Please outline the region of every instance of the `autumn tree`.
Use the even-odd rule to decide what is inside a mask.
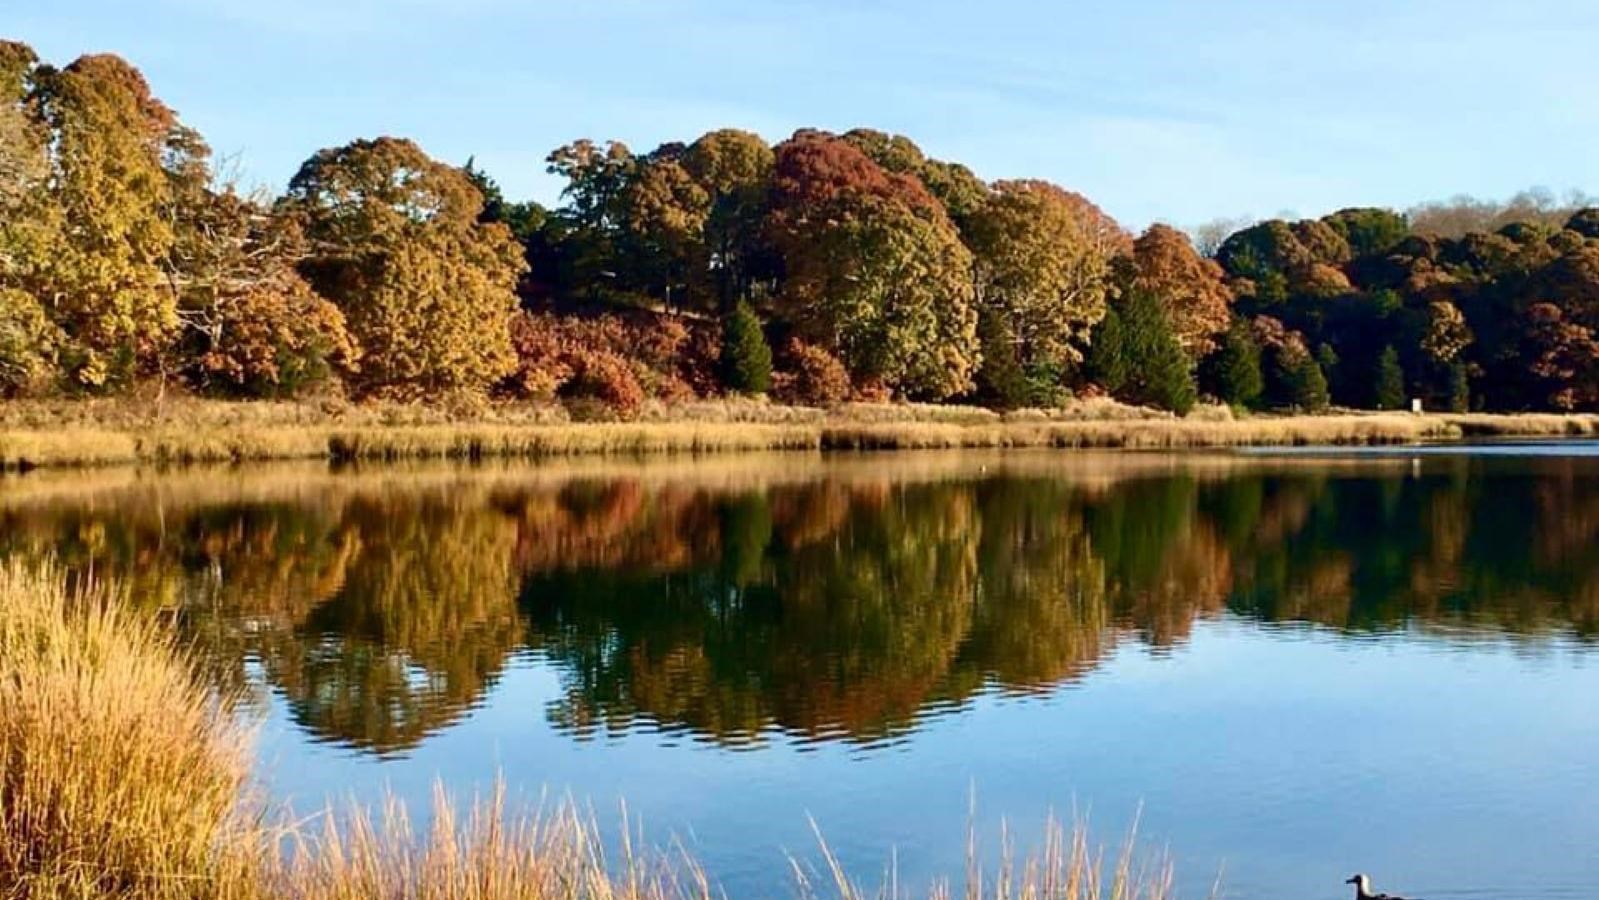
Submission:
[[[1231,293],[1224,282],[1224,272],[1218,264],[1199,255],[1183,232],[1166,225],[1155,224],[1132,243],[1130,287],[1136,291],[1145,291],[1161,299],[1182,348],[1195,360],[1202,358],[1216,349],[1216,339],[1228,326],[1231,316]]]
[[[27,103],[48,153],[48,208],[32,230],[32,251],[13,259],[8,281],[40,302],[63,337],[61,351],[70,378],[81,388],[100,389],[126,383],[159,354],[177,325],[175,298],[163,274],[172,245],[171,194],[163,159],[177,124],[176,116],[152,94],[140,72],[112,54],[83,56],[62,70],[32,63],[30,51],[9,43],[3,51],[11,96],[17,95],[19,73],[28,90]]]
[[[855,128],[844,134],[843,139],[856,147],[887,171],[916,178],[936,198],[943,204],[950,217],[964,233],[972,217],[982,206],[989,192],[988,187],[965,165],[929,158],[910,138],[867,128]]]
[[[1283,276],[1289,272],[1307,267],[1315,261],[1313,254],[1298,238],[1289,222],[1278,219],[1258,223],[1230,235],[1217,249],[1216,259],[1230,275],[1259,283],[1274,275]]]
[[[663,301],[668,308],[685,303],[691,291],[699,287],[709,265],[703,235],[712,199],[675,158],[661,157],[641,161],[624,187],[621,199],[622,213],[618,270],[626,275],[624,283]]]
[[[1268,220],[1231,235],[1218,249],[1216,258],[1232,279],[1235,293],[1254,311],[1269,310],[1274,315],[1282,315],[1283,307],[1296,297],[1327,299],[1347,293],[1352,287],[1342,269],[1353,257],[1348,241],[1335,229],[1321,221],[1305,220],[1291,223],[1281,220]]]
[[[1429,304],[1426,312],[1425,329],[1420,342],[1420,347],[1432,363],[1441,368],[1446,368],[1460,357],[1474,339],[1470,329],[1462,313],[1454,304],[1444,300],[1436,300]]]
[[[310,241],[310,252],[300,268],[313,286],[341,308],[364,358],[360,374],[352,381],[360,393],[405,396],[431,395],[451,391],[480,392],[515,367],[508,326],[517,306],[513,288],[523,268],[521,249],[504,224],[479,222],[483,198],[462,170],[433,161],[411,141],[380,137],[321,151],[305,162],[292,181],[284,205]]]
[[[34,194],[42,188],[49,169],[49,159],[43,131],[28,105],[33,73],[39,62],[30,47],[16,42],[0,41],[0,209],[5,215],[0,221],[8,225],[23,211]]]
[[[295,267],[307,253],[296,223],[274,214],[270,208],[229,188],[214,192],[205,183],[181,188],[171,275],[181,326],[175,349],[176,365],[189,383],[203,390],[243,396],[288,396],[353,372],[360,353],[349,336],[340,308],[314,292]]]
[[[805,337],[839,354],[856,378],[876,380],[902,395],[935,400],[970,390],[978,356],[975,311],[972,302],[971,257],[941,205],[915,179],[887,172],[850,144],[822,132],[800,132],[776,148],[770,227],[786,270],[778,310]]]
[[[55,354],[62,337],[30,283],[30,278],[44,263],[46,249],[53,241],[59,220],[47,187],[50,168],[46,133],[29,109],[30,78],[38,60],[29,47],[13,42],[0,42],[0,397],[40,390],[55,373]]]
[[[1518,356],[1524,366],[1530,383],[1524,396],[1530,404],[1566,411],[1599,406],[1599,330],[1573,320],[1556,303],[1538,302],[1528,306],[1521,326],[1521,346]]]
[[[632,289],[632,285],[618,283],[620,274],[616,269],[626,218],[626,190],[638,166],[638,160],[624,143],[613,141],[602,146],[583,138],[551,151],[546,160],[546,171],[567,181],[561,195],[564,202],[546,225],[560,290],[590,300],[601,300],[620,290]]]
[[[737,299],[752,300],[756,281],[770,274],[772,261],[763,226],[774,164],[774,152],[757,134],[733,129],[722,129],[704,134],[686,149],[680,162],[706,196],[709,205],[703,220],[701,241],[717,308],[726,311]]]
[[[1128,238],[1116,223],[1086,199],[1045,181],[1004,181],[996,183],[990,196],[973,217],[968,237],[974,252],[977,304],[1003,319],[1016,344],[1021,366],[1035,379],[1049,380],[1081,362],[1090,331],[1104,315],[1111,286],[1111,257],[1130,248]]]

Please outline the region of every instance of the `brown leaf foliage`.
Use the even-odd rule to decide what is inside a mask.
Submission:
[[[1163,301],[1177,336],[1184,349],[1194,358],[1206,356],[1215,349],[1217,336],[1227,329],[1231,314],[1232,294],[1225,282],[1225,274],[1217,263],[1198,254],[1185,233],[1166,225],[1156,223],[1133,243],[1134,288],[1151,292]]]
[[[774,374],[773,394],[780,402],[814,406],[832,406],[847,400],[852,389],[848,373],[841,361],[824,349],[795,338],[780,354],[781,369]]]
[[[542,312],[518,314],[511,326],[512,340],[518,362],[516,371],[499,385],[501,394],[528,399],[585,399],[599,401],[623,416],[634,414],[645,399],[684,400],[715,391],[715,367],[720,348],[714,324],[649,313],[566,316]]]

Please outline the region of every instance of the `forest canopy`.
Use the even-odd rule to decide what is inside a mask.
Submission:
[[[581,404],[625,418],[647,402],[767,392],[782,402],[825,405],[853,398],[954,401],[1008,408],[1100,395],[1182,411],[1204,397],[1242,408],[1407,407],[1412,399],[1450,410],[1599,410],[1599,203],[1532,190],[1498,203],[1463,196],[1410,209],[1346,208],[1314,219],[1216,222],[1187,232],[1159,222],[1135,234],[1070,187],[1030,178],[985,182],[963,163],[933,158],[907,137],[861,127],[841,134],[805,128],[776,143],[731,127],[638,152],[621,143],[578,139],[547,154],[547,171],[565,182],[556,206],[510,200],[474,161],[439,161],[408,139],[380,135],[313,151],[280,196],[242,191],[220,175],[202,136],[159,98],[137,69],[113,54],[86,55],[58,69],[21,43],[0,41],[0,397],[119,395],[150,386],[221,397],[467,398]]]

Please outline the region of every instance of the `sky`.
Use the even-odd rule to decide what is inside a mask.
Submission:
[[[750,129],[775,142],[801,127],[870,127],[909,135],[931,156],[965,162],[985,179],[1037,177],[1080,191],[1132,228],[1160,220],[1184,227],[1219,218],[1322,213],[1350,205],[1407,206],[1463,193],[1500,198],[1531,186],[1599,193],[1599,4],[1588,0],[1211,0],[1135,0],[1123,3],[995,0],[1,0],[0,35],[27,42],[56,65],[87,52],[118,52],[144,71],[156,93],[236,165],[246,183],[280,191],[303,160],[319,148],[384,134],[414,138],[435,157],[458,163],[474,156],[512,198],[555,202],[561,187],[542,162],[551,149],[580,137],[621,140],[638,152],[724,126]]]

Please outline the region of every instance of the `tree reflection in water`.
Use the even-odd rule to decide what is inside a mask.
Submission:
[[[681,730],[727,745],[756,744],[775,731],[807,739],[876,740],[908,732],[930,710],[946,710],[985,690],[1047,691],[1085,676],[1120,642],[1164,650],[1184,641],[1198,620],[1220,616],[1375,632],[1401,628],[1446,639],[1537,639],[1559,631],[1587,640],[1599,626],[1599,461],[1433,459],[1418,473],[1406,465],[1099,458],[1093,464],[956,460],[899,470],[893,457],[843,464],[800,459],[732,478],[707,477],[714,463],[662,473],[617,467],[573,474],[518,468],[371,473],[298,472],[294,477],[177,475],[109,487],[28,489],[25,479],[0,496],[0,552],[29,557],[56,556],[81,576],[115,579],[177,618],[219,679],[265,682],[310,735],[381,755],[407,752],[481,702],[515,652],[536,652],[559,669],[565,690],[549,715],[577,737],[641,726]]]

